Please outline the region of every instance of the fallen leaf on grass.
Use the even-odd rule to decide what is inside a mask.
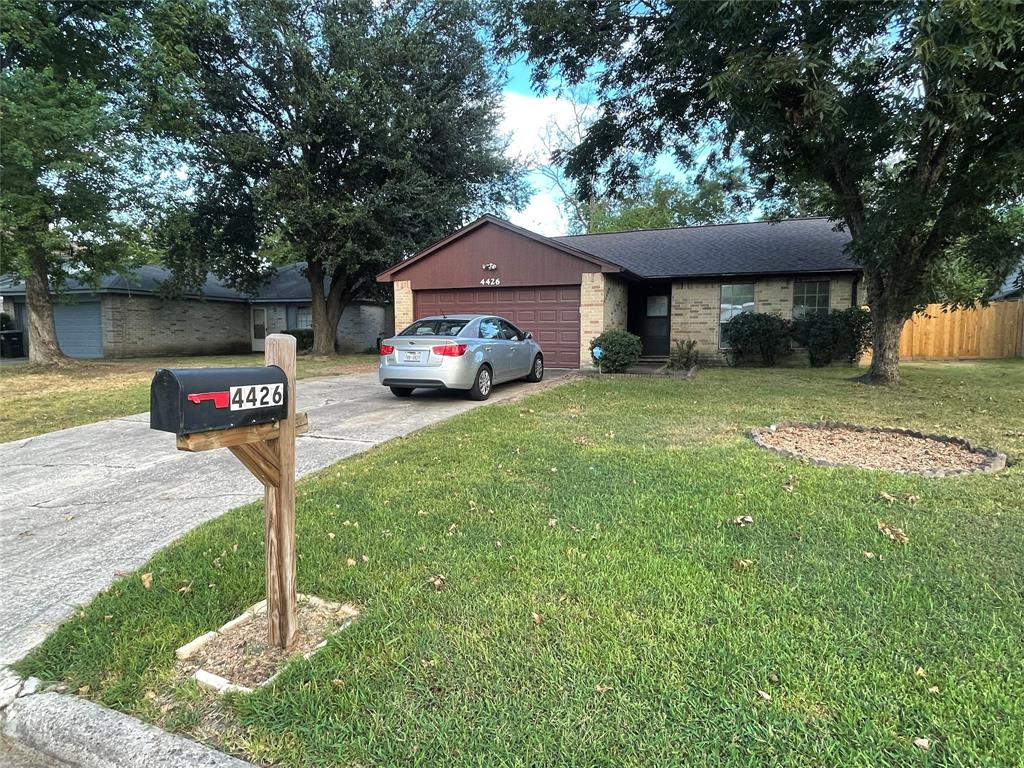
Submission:
[[[918,677],[923,678],[927,676],[927,674],[924,668],[919,665],[915,670],[915,675]]]
[[[733,567],[738,570],[742,570],[749,569],[753,565],[753,561],[748,559],[738,559],[733,562]]]
[[[599,684],[595,686],[595,690],[598,694],[602,694],[602,695],[612,689],[612,685],[607,685]]]
[[[753,524],[754,521],[752,517],[748,515],[739,516],[731,520],[732,524],[742,527]]]
[[[921,737],[918,737],[913,740],[913,745],[925,751],[930,750],[931,743],[929,739]]]
[[[901,545],[905,545],[909,543],[909,538],[905,532],[901,529],[884,521],[879,521],[877,525],[879,531],[884,535],[896,543]]]
[[[928,688],[928,692],[932,694],[938,694],[939,692],[939,687],[937,686],[932,686]]]
[[[365,554],[361,556],[361,558],[362,562],[366,563],[369,562],[369,557]]]
[[[921,500],[921,496],[909,494],[905,497],[907,502],[912,506]]]
[[[446,576],[438,574],[440,575],[433,576],[428,579],[428,583],[433,587],[435,591],[440,591],[445,588],[446,582]]]
[[[549,518],[547,523],[548,527],[554,527],[557,525],[558,519],[556,518]]]
[[[436,666],[436,659],[430,659],[422,658],[421,661],[421,665],[423,669],[431,668]]]
[[[890,504],[892,504],[897,500],[895,496],[883,491],[879,491],[878,496],[880,499],[885,501]]]
[[[758,690],[757,695],[763,700],[767,702],[771,702],[772,698],[770,694],[762,690]]]
[[[192,583],[190,582],[189,584],[179,587],[177,591],[180,594],[186,594],[192,592]]]
[[[151,588],[153,579],[153,575],[150,571],[141,575],[140,579],[143,586],[147,590]]]
[[[536,626],[540,626],[543,620],[541,615],[533,611],[532,615],[533,621]]]
[[[90,691],[90,685],[87,684],[80,687],[76,692],[80,695],[87,695]]]
[[[352,558],[348,558],[346,561],[347,566],[352,567],[356,565],[356,560]]]
[[[335,537],[335,533],[331,532],[330,531],[327,535],[330,540],[333,540]]]
[[[875,553],[868,551],[864,551],[863,554],[866,559],[873,559],[876,557]]]

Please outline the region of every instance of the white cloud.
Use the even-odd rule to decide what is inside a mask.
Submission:
[[[555,194],[549,189],[538,189],[538,185],[534,183],[535,191],[527,205],[521,212],[510,209],[506,211],[506,217],[513,223],[546,236],[556,236],[566,234],[567,227],[565,219]],[[539,178],[543,184],[547,181],[535,173],[530,175],[531,183],[535,178]]]
[[[549,163],[544,138],[552,121],[564,126],[570,125],[574,118],[574,107],[570,101],[553,96],[533,96],[507,91],[504,95],[502,130],[510,139],[507,155],[534,167]],[[505,215],[514,223],[545,235],[556,235],[565,234],[566,222],[559,205],[559,196],[553,184],[538,173],[534,172],[527,177],[535,192],[523,211],[508,210]]]

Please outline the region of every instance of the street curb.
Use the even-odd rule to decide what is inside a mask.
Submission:
[[[168,733],[154,726],[75,696],[56,693],[32,693],[14,698],[3,710],[2,737],[18,748],[75,768],[253,768],[252,764],[180,736]]]

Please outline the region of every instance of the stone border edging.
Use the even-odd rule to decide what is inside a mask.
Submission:
[[[23,681],[8,670],[2,670],[4,699],[0,704],[1,737],[29,755],[44,757],[63,765],[79,768],[179,768],[186,766],[201,768],[255,768],[252,764],[186,738],[166,732],[155,726],[74,695],[51,692],[35,693],[40,681],[31,678]]]
[[[789,450],[765,444],[761,438],[762,434],[784,428],[833,429],[845,429],[858,432],[883,433],[903,435],[919,439],[928,439],[961,447],[971,453],[983,455],[989,459],[986,465],[977,469],[945,469],[912,471],[904,470],[874,470],[891,472],[897,474],[931,477],[942,477],[975,474],[991,474],[1006,467],[1007,455],[986,447],[977,446],[965,439],[959,437],[926,433],[911,429],[888,427],[871,427],[838,421],[800,422],[776,422],[766,427],[754,428],[748,434],[759,448],[787,458],[795,459],[818,466],[837,467],[852,467],[866,468],[854,463],[840,463],[811,458]]]

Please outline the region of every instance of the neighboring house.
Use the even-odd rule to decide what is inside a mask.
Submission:
[[[773,312],[788,318],[857,305],[861,271],[845,253],[851,237],[826,218],[815,218],[547,238],[489,215],[483,217],[378,275],[378,281],[393,283],[396,331],[422,316],[444,313],[500,314],[535,335],[544,350],[549,367],[576,367],[590,365],[589,342],[605,330],[623,328],[641,337],[646,358],[666,359],[674,341],[693,338],[704,357],[724,357],[720,325],[742,311]]]
[[[105,275],[95,287],[71,279],[54,304],[56,330],[62,350],[70,356],[80,358],[127,357],[159,355],[226,354],[262,350],[267,333],[312,327],[310,287],[298,264],[284,267],[253,297],[229,288],[210,275],[199,292],[172,299],[161,298],[160,286],[170,278],[168,270],[147,264],[129,273]],[[389,331],[393,323],[390,307],[378,302],[356,300],[345,309],[338,327],[337,344],[340,351],[362,351],[374,348],[379,334]],[[28,330],[24,283],[0,277],[0,294],[18,329]]]

